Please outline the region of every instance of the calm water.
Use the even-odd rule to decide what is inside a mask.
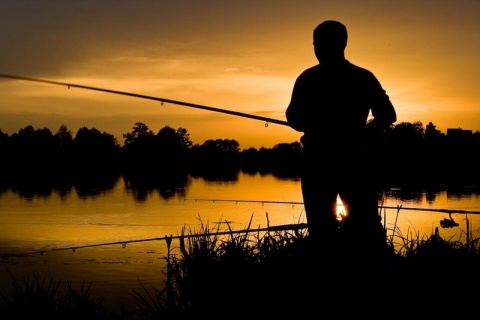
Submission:
[[[104,304],[116,311],[119,307],[119,301],[124,301],[127,308],[133,308],[131,296],[132,290],[143,292],[142,284],[150,290],[162,287],[164,262],[167,251],[166,244],[162,238],[169,235],[178,235],[183,228],[191,231],[200,230],[203,226],[213,230],[226,231],[226,221],[234,231],[244,229],[252,221],[252,228],[305,222],[299,179],[279,179],[273,176],[250,175],[241,173],[236,181],[206,181],[201,178],[190,178],[186,188],[173,193],[173,198],[165,199],[159,191],[148,191],[140,200],[120,179],[111,190],[97,190],[94,196],[79,196],[75,190],[62,190],[45,197],[22,197],[17,193],[9,191],[0,194],[0,283],[2,292],[11,288],[12,276],[18,278],[38,276],[42,278],[61,280],[64,284],[68,281],[79,290],[83,282],[92,284],[91,295],[97,299],[105,298]],[[446,238],[465,239],[467,217],[474,234],[480,234],[480,214],[451,214],[459,226],[446,229],[440,227],[440,220],[449,217],[446,213],[410,210],[408,208],[439,209],[454,209],[480,212],[480,194],[478,188],[466,187],[459,190],[412,191],[399,189],[392,189],[385,192],[383,205],[392,209],[383,209],[384,220],[390,235],[396,222],[397,229],[405,236],[410,235],[414,238],[427,237],[438,227],[441,235]],[[397,216],[397,206],[402,206]],[[178,246],[174,239],[172,246]],[[13,255],[31,253],[25,256]]]

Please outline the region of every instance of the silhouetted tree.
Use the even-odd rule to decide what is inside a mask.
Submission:
[[[246,173],[253,174],[257,173],[259,169],[259,152],[256,148],[250,147],[250,148],[242,150],[241,153],[241,167],[242,171]]]
[[[441,133],[441,131],[436,129],[436,126],[431,122],[430,121],[426,127],[425,126],[424,137],[427,143],[431,143],[434,144],[436,143],[445,137],[445,134]]]
[[[44,174],[53,168],[54,145],[55,147],[53,136],[50,130],[46,128],[40,129],[35,129],[30,125],[19,130],[18,133],[14,133],[11,137],[12,154],[10,154],[12,160],[11,165],[17,168],[19,174],[31,175]]]
[[[125,145],[123,149],[124,170],[130,174],[155,175],[160,173],[164,174],[171,173],[171,170],[187,170],[184,165],[187,158],[187,150],[192,146],[187,130],[181,127],[176,130],[168,126],[163,127],[156,135],[145,123],[137,122],[133,128],[132,132],[124,134],[125,139]]]
[[[423,165],[422,167],[424,179],[432,183],[441,183],[444,175],[439,173],[446,170],[445,143],[445,134],[441,133],[431,121],[425,128],[422,157],[421,161]]]
[[[185,167],[187,158],[187,151],[193,146],[186,129],[180,127],[176,130],[169,126],[165,126],[157,133],[155,141],[155,147],[157,154],[158,165],[168,169],[181,169]]]
[[[109,176],[106,186],[111,185],[114,173],[121,164],[124,175],[137,175],[136,180],[129,180],[130,185],[148,186],[146,190],[157,189],[163,194],[168,194],[170,189],[181,189],[186,182],[187,173],[210,179],[235,180],[240,169],[248,173],[274,174],[283,177],[297,177],[300,167],[301,142],[280,143],[271,148],[250,148],[241,151],[238,141],[226,139],[207,140],[201,145],[193,145],[187,130],[181,127],[177,129],[165,126],[156,134],[141,122],[136,122],[131,132],[124,134],[125,144],[121,148],[112,134],[85,127],[80,128],[73,139],[71,131],[63,124],[54,135],[46,128],[36,129],[30,124],[10,136],[0,130],[0,191],[3,185],[29,185],[24,194],[32,194],[32,185],[43,184],[68,186],[70,181],[83,177],[88,180],[92,176]],[[391,126],[386,132],[383,141],[370,145],[367,154],[374,157],[371,164],[381,166],[380,174],[387,184],[408,183],[412,185],[421,185],[425,183],[477,184],[480,179],[480,132],[460,129],[449,130],[444,135],[431,121],[423,128],[422,123],[418,121],[413,123],[403,122]],[[49,189],[42,189],[40,193],[47,194]]]
[[[132,129],[132,131],[123,135],[125,139],[125,144],[122,150],[122,169],[125,174],[133,174],[148,173],[156,164],[155,136],[154,132],[145,124],[141,122],[136,122]]]
[[[57,177],[58,183],[62,183],[62,185],[66,187],[71,184],[74,175],[74,171],[72,165],[75,161],[74,147],[73,132],[66,127],[65,125],[61,125],[58,130],[53,136],[54,149],[52,162],[53,160],[55,167],[53,174]]]
[[[1,153],[5,156],[1,157],[0,158],[0,164],[1,162],[2,164],[6,157],[5,154],[7,156],[10,143],[10,139],[9,135],[5,133],[0,129],[0,153]]]
[[[126,139],[126,143],[123,149],[123,173],[127,189],[132,191],[138,201],[144,201],[149,193],[153,190],[157,190],[163,198],[169,198],[181,193],[181,191],[188,182],[188,175],[186,166],[187,154],[188,148],[192,145],[187,130],[183,128],[174,129],[168,126],[163,127],[156,135],[144,123],[136,122],[133,131],[123,135]]]
[[[82,127],[77,132],[73,141],[74,154],[76,167],[77,172],[82,175],[93,176],[98,176],[99,173],[103,173],[107,175],[115,174],[117,170],[117,159],[119,148],[118,142],[114,136],[105,132],[101,132],[95,128],[90,129],[86,127]]]
[[[424,128],[421,122],[401,122],[392,126],[392,129],[387,131],[387,135],[388,147],[384,164],[384,175],[390,179],[394,179],[394,181],[404,183],[413,183],[418,184],[424,179],[423,175],[424,171],[422,170],[423,166],[422,161],[424,158],[424,151],[423,147],[424,137]]]
[[[179,141],[183,148],[190,149],[193,145],[193,143],[190,138],[190,134],[188,133],[187,129],[183,128],[184,127],[179,127],[176,131],[176,136],[179,140]]]
[[[261,173],[272,173],[284,177],[288,176],[299,177],[300,171],[300,165],[302,146],[300,142],[296,141],[291,143],[280,143],[275,145],[274,147],[270,149],[262,147],[259,151],[259,169]]]
[[[412,123],[408,122],[401,122],[397,124],[393,125],[393,129],[390,131],[389,142],[399,146],[405,146],[409,147],[421,145],[423,138],[424,134],[424,130],[422,122],[417,121]]]
[[[456,185],[467,184],[478,185],[480,178],[480,168],[477,163],[480,163],[480,150],[478,142],[475,139],[475,135],[469,130],[464,130],[460,129],[451,129],[447,130],[446,141],[444,151],[444,158],[446,162],[445,171],[447,178],[447,183],[451,185]]]
[[[56,146],[61,147],[69,147],[72,145],[73,141],[73,133],[72,131],[68,129],[66,125],[61,125],[59,129],[55,135],[54,133],[54,139]]]
[[[189,156],[190,161],[189,164],[189,168],[196,174],[202,172],[211,176],[212,172],[215,171],[219,172],[224,175],[228,172],[238,172],[240,169],[240,149],[239,144],[236,140],[226,139],[210,139],[205,141],[202,145],[195,145],[190,149]]]
[[[480,146],[480,131],[475,131],[473,134],[473,140],[475,145]]]
[[[89,129],[86,127],[81,127],[77,132],[73,142],[76,148],[80,149],[87,152],[87,154],[89,150],[101,151],[103,149],[103,153],[109,153],[113,150],[117,149],[119,145],[115,137],[111,134],[105,132],[101,132],[95,128]]]
[[[153,131],[149,129],[147,125],[141,122],[136,122],[132,129],[131,133],[122,134],[125,139],[124,143],[126,147],[131,144],[140,145],[150,145],[153,141],[155,135]]]

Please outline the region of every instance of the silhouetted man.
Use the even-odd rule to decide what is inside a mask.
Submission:
[[[301,140],[303,146],[301,184],[309,234],[317,249],[331,249],[339,239],[339,234],[348,234],[350,239],[359,239],[351,246],[363,251],[366,246],[385,245],[385,234],[378,209],[378,194],[369,170],[376,170],[369,163],[365,153],[365,146],[369,140],[381,134],[396,121],[396,113],[390,99],[373,73],[346,60],[344,53],[347,42],[347,29],[342,23],[335,21],[325,21],[315,28],[313,34],[314,51],[319,63],[301,73],[294,85],[290,103],[286,111],[286,117],[289,124],[293,129],[304,133]],[[338,194],[344,205],[346,214],[340,229],[336,214]],[[369,115],[374,118],[367,122]]]

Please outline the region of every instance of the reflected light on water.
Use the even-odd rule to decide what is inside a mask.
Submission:
[[[342,201],[341,200],[339,196],[337,196],[337,208],[336,210],[337,220],[340,221],[347,215],[345,208]]]

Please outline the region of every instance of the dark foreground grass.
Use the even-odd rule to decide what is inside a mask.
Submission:
[[[0,294],[0,319],[170,319],[263,317],[280,319],[309,317],[328,318],[362,317],[390,319],[448,317],[471,317],[478,313],[480,278],[479,240],[470,236],[463,242],[441,238],[437,230],[426,239],[404,237],[397,233],[387,238],[382,259],[370,259],[361,238],[324,251],[314,249],[304,228],[284,230],[274,229],[264,232],[252,231],[249,227],[240,233],[229,230],[216,235],[220,231],[203,224],[199,231],[183,230],[178,246],[169,246],[164,286],[152,293],[148,290],[132,292],[132,297],[138,305],[138,311],[116,314],[103,307],[101,302],[90,299],[90,286],[83,286],[78,290],[68,285],[67,293],[59,292],[59,281],[34,278],[15,279],[11,290]]]

